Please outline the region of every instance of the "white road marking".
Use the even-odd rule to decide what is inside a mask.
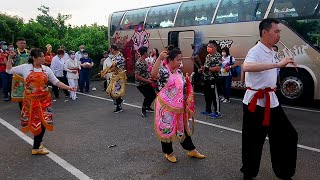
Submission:
[[[50,153],[45,156],[49,157],[52,160],[58,164],[63,168],[79,179],[82,180],[92,180],[89,177],[78,169],[73,166],[69,163],[54,153],[48,150],[49,152]],[[6,121],[4,119],[0,118],[0,123],[4,126],[6,127],[13,132],[22,139],[28,143],[28,144],[33,145],[33,139],[32,139]],[[31,151],[30,154],[31,156]]]
[[[206,125],[229,131],[242,134],[242,131],[235,129],[219,125],[207,122],[206,122],[199,120],[195,120],[197,123]],[[108,98],[105,98],[88,94],[84,94],[84,93],[77,92],[77,93],[85,96],[102,100],[113,102],[113,100]],[[320,149],[310,147],[298,144],[298,146],[299,148],[311,151],[320,153]],[[128,106],[137,108],[141,108],[141,106],[136,105],[127,103],[123,103],[123,104]]]
[[[305,108],[297,107],[282,105],[282,107],[289,109],[291,109],[303,111],[318,113],[320,113],[320,110],[307,109]],[[242,99],[236,98],[229,98],[232,100],[238,101],[242,101]],[[204,94],[202,93],[196,93],[196,92],[193,94],[204,96]],[[129,85],[136,86],[136,84],[132,83],[126,83]]]

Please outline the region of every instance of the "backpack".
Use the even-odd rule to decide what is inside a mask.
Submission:
[[[240,73],[240,67],[238,66],[234,68],[230,68],[231,76],[234,77],[238,77],[238,76]],[[230,65],[233,65],[235,63],[232,63],[232,58],[234,57],[230,56]]]

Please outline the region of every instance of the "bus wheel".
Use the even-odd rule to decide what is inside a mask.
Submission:
[[[299,72],[298,72],[293,68],[282,68],[280,72],[280,80],[281,78],[280,85],[281,97],[280,99],[285,103],[292,104],[296,103],[311,102],[313,99],[314,84],[311,76],[306,70],[299,68]]]

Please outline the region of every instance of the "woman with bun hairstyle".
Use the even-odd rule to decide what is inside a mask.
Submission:
[[[42,141],[45,131],[46,130],[52,131],[53,129],[52,108],[51,110],[52,101],[48,86],[47,85],[49,81],[54,85],[62,89],[71,91],[75,91],[76,89],[68,86],[58,80],[50,68],[44,65],[45,61],[45,56],[42,50],[37,48],[35,48],[30,51],[30,58],[27,64],[23,64],[18,66],[12,67],[13,57],[15,56],[15,52],[10,52],[6,66],[6,72],[10,74],[14,74],[15,73],[20,75],[24,78],[25,82],[24,91],[24,96],[22,105],[21,118],[22,132],[27,133],[25,132],[31,131],[34,135],[34,142],[32,151],[32,155],[42,155],[50,153],[44,147]]]
[[[189,119],[194,119],[194,99],[192,87],[189,76],[184,77],[183,74],[179,68],[182,62],[182,57],[180,49],[174,49],[169,52],[165,51],[162,52],[154,65],[151,73],[152,77],[157,79],[159,91],[155,103],[155,131],[160,140],[162,145],[162,149],[166,159],[170,162],[174,163],[178,161],[176,159],[173,155],[172,142],[176,136],[184,149],[189,151],[187,156],[202,159],[206,157],[199,153],[192,142],[191,135],[193,132],[193,127],[194,121],[192,121],[192,126],[189,125]],[[161,62],[166,58],[168,61],[166,65],[162,67]]]

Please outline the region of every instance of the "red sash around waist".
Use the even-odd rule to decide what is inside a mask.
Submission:
[[[256,92],[253,97],[251,101],[252,102],[249,102],[248,110],[251,112],[255,112],[256,110],[257,100],[260,99],[264,99],[262,98],[266,97],[266,101],[264,113],[264,119],[262,125],[265,126],[269,126],[270,124],[270,112],[271,114],[270,107],[270,96],[269,92],[273,92],[277,90],[274,88],[268,88],[257,90],[253,89],[249,87],[250,88],[246,88],[250,90],[256,91]]]

